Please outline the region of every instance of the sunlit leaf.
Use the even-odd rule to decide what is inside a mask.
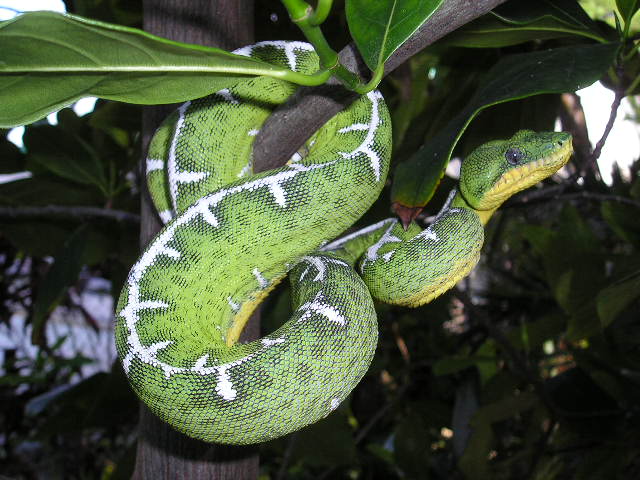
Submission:
[[[443,0],[346,0],[345,9],[350,32],[363,58],[370,69],[374,70],[391,56],[395,50],[405,42],[437,9]]]
[[[140,104],[174,103],[204,96],[237,83],[240,79],[265,73],[276,75],[288,71],[254,59],[231,54],[220,49],[179,43],[158,37],[139,30],[51,12],[33,12],[0,23],[0,101],[4,107],[0,110],[0,126],[13,126],[32,122],[83,97],[89,96]]]

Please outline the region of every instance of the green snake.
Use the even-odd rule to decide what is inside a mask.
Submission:
[[[405,231],[396,219],[387,219],[327,244],[361,217],[382,191],[389,167],[391,147],[390,116],[379,91],[368,93],[326,123],[284,167],[252,175],[251,150],[254,137],[272,110],[294,93],[294,85],[263,77],[244,81],[210,96],[184,104],[161,125],[151,143],[147,163],[147,179],[152,198],[165,225],[132,268],[119,299],[116,316],[117,351],[133,389],[150,410],[180,432],[207,442],[242,444],[262,442],[295,431],[328,415],[345,399],[367,371],[377,345],[377,322],[373,299],[412,307],[431,301],[469,273],[478,260],[483,241],[483,226],[494,211],[511,195],[554,173],[571,155],[571,137],[565,133],[536,133],[522,130],[509,139],[481,145],[463,162],[459,188],[454,189],[434,222],[424,230],[414,223]],[[291,282],[293,314],[281,327],[261,339],[245,344],[236,342],[250,314],[271,289],[288,274]],[[309,45],[298,42],[264,42],[236,51],[305,73],[317,71],[318,59]]]

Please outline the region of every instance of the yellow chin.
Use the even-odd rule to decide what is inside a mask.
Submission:
[[[483,197],[475,208],[479,210],[494,210],[510,197],[516,193],[532,186],[545,178],[549,177],[567,163],[573,151],[571,141],[567,141],[559,150],[548,156],[507,171],[499,180]]]

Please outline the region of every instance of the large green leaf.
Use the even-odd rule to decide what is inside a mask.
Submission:
[[[500,60],[488,73],[484,82],[469,102],[466,108],[452,119],[442,131],[429,141],[408,160],[397,167],[392,188],[392,201],[407,207],[422,207],[431,196],[434,186],[431,174],[426,182],[422,172],[427,169],[433,170],[431,163],[436,163],[441,172],[445,169],[453,149],[466,128],[476,115],[487,107],[501,103],[545,93],[559,93],[573,91],[587,86],[599,79],[612,63],[619,46],[618,44],[597,44],[565,47],[537,52],[507,56]]]
[[[416,31],[435,11],[439,7],[443,0],[346,0],[345,10],[349,29],[360,53],[370,69],[374,70],[388,59],[390,55]]]
[[[467,47],[492,48],[507,46],[533,40],[538,40],[572,35],[576,35],[603,41],[603,37],[594,23],[575,0],[544,0],[537,2],[507,2],[488,14],[466,25],[445,38],[443,42],[451,45]]]
[[[174,103],[200,97],[230,86],[247,76],[266,75],[278,77],[289,76],[292,72],[254,59],[232,54],[219,49],[180,43],[157,37],[139,30],[51,12],[33,12],[0,23],[0,101],[4,107],[0,110],[0,126],[13,126],[32,122],[85,96],[94,96],[131,103],[146,104]]]

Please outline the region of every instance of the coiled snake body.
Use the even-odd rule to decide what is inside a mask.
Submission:
[[[132,268],[119,299],[116,316],[116,342],[119,356],[133,389],[155,414],[183,433],[208,442],[243,444],[260,442],[292,432],[327,415],[342,402],[367,371],[377,344],[377,322],[372,298],[412,307],[430,301],[468,274],[478,260],[483,240],[483,224],[507,197],[549,175],[566,162],[572,149],[568,134],[520,132],[510,140],[483,145],[463,163],[460,192],[454,191],[434,223],[424,231],[414,223],[405,231],[394,218],[385,220],[334,242],[326,243],[352,225],[380,195],[389,167],[391,129],[388,111],[379,92],[368,93],[324,125],[284,167],[252,176],[251,170],[251,142],[271,110],[292,94],[294,87],[276,79],[256,78],[180,107],[158,130],[150,146],[147,167],[148,186],[161,216],[167,223]],[[292,284],[293,316],[276,331],[246,345],[236,342],[252,310],[288,272]],[[237,51],[308,74],[318,70],[318,61],[310,46],[299,42],[264,42]]]

